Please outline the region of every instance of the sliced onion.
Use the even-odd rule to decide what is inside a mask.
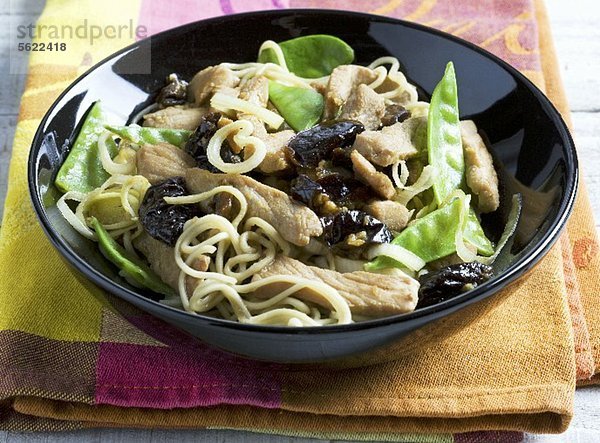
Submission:
[[[74,191],[69,191],[62,196],[57,202],[56,205],[62,215],[75,230],[88,239],[96,240],[96,234],[71,210],[65,200],[71,200],[80,202],[85,198],[85,194]]]
[[[397,193],[395,200],[405,205],[413,198],[417,195],[426,190],[430,188],[433,184],[435,176],[435,169],[432,165],[428,165],[423,168],[422,173],[414,184],[399,190]]]
[[[457,255],[465,262],[473,262],[477,257],[476,251],[472,251],[465,243],[463,233],[467,223],[467,219],[470,208],[470,202],[471,196],[465,194],[460,191],[464,195],[459,198],[461,202],[460,216],[458,225],[455,236],[455,243]]]
[[[366,262],[361,260],[355,260],[342,257],[336,255],[333,257],[335,265],[335,271],[342,273],[346,273],[364,270],[364,266]]]
[[[367,258],[371,260],[379,256],[385,256],[394,259],[408,268],[413,271],[418,271],[426,265],[426,262],[417,255],[405,248],[398,245],[390,244],[380,244],[369,249]]]

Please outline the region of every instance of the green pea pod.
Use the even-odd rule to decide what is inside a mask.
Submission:
[[[106,129],[123,138],[131,141],[137,144],[148,144],[169,143],[176,146],[181,147],[186,143],[193,131],[179,129],[144,127],[138,125],[120,126],[116,126],[106,125]]]
[[[279,45],[283,53],[288,69],[293,73],[301,77],[308,78],[319,78],[330,74],[338,66],[351,63],[354,59],[354,52],[352,48],[339,38],[329,35],[310,35],[292,39],[279,43]],[[272,62],[277,64],[277,59],[273,50],[267,49],[260,52],[257,60],[262,63]]]
[[[449,62],[446,67],[445,74],[434,90],[431,100],[428,115],[428,129],[427,133],[428,155],[429,164],[434,165],[436,172],[436,177],[432,186],[436,203],[440,206],[454,190],[463,188],[464,184],[465,167],[461,137],[459,117],[457,87],[453,63]]]
[[[455,239],[457,227],[459,226],[462,203],[460,199],[456,199],[449,204],[426,215],[419,219],[415,223],[401,231],[399,235],[394,238],[392,244],[398,245],[414,253],[427,263],[449,255],[456,251]],[[402,266],[398,262],[388,257],[379,257],[366,265],[366,271],[375,271],[379,269]]]
[[[456,252],[456,231],[459,225],[463,202],[457,198],[447,205],[432,212],[417,220],[413,224],[401,231],[399,235],[394,238],[392,244],[398,245],[412,252],[428,263]],[[487,256],[494,254],[493,246],[485,236],[475,216],[475,223],[470,222],[470,216],[463,232],[464,240],[479,248],[479,243]],[[401,267],[400,263],[388,257],[379,257],[366,265],[366,271],[376,271],[384,268]]]
[[[143,262],[130,254],[112,238],[97,219],[92,217],[91,224],[97,235],[100,249],[104,256],[115,265],[127,276],[132,279],[140,285],[160,294],[167,295],[175,295],[174,290],[166,284]]]
[[[434,90],[429,108],[427,138],[429,164],[435,167],[436,175],[432,187],[436,203],[440,205],[457,189],[464,188],[465,166],[461,137],[458,104],[458,96],[455,73],[453,63],[449,62],[446,67],[445,74]],[[472,208],[468,215],[464,236],[465,240],[477,247],[478,253],[488,256],[492,255],[494,251],[493,245],[486,236]]]
[[[311,128],[320,121],[324,106],[324,100],[322,95],[316,91],[312,89],[285,86],[273,81],[269,81],[269,99],[277,109],[286,122],[297,132]]]
[[[467,219],[466,225],[463,233],[464,237],[464,240],[476,247],[479,254],[486,256],[491,256],[494,252],[494,246],[490,240],[486,236],[474,211],[470,209]]]
[[[103,168],[98,152],[97,140],[100,134],[104,132],[109,116],[103,109],[99,100],[91,108],[87,114],[73,145],[67,157],[59,170],[55,179],[55,185],[61,192],[76,191],[83,193],[87,193],[102,185],[110,176]],[[117,152],[117,146],[109,143],[109,152],[113,158]]]

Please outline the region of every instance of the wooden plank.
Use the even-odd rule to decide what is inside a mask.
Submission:
[[[45,6],[45,1],[41,0],[0,0],[0,15],[19,15],[40,14]]]
[[[573,114],[573,123],[574,129],[572,134],[577,148],[579,160],[580,171],[584,178],[589,192],[591,203],[596,220],[596,225],[600,230],[600,187],[600,112],[580,112]]]
[[[203,442],[226,443],[230,442],[249,443],[304,443],[327,442],[327,440],[319,440],[303,438],[296,438],[246,432],[222,430],[150,430],[128,429],[96,429],[52,434],[44,433],[17,433],[0,431],[0,443],[52,443],[60,441],[62,443],[97,442],[122,443],[140,443]]]
[[[600,101],[597,96],[600,90],[600,59],[599,55],[600,41],[600,11],[597,0],[578,0],[574,1],[556,0],[545,0],[552,27],[556,49],[559,57],[563,80],[572,111],[596,112],[600,111]]]

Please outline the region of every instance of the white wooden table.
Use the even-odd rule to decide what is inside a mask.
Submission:
[[[590,192],[598,230],[600,218],[600,2],[596,0],[546,0],[560,62],[563,78],[573,115],[574,135],[578,148],[580,163]],[[24,75],[10,75],[7,63],[9,22],[9,12],[24,24],[32,23],[42,10],[44,1],[38,0],[0,0],[0,60],[4,60],[0,66],[0,218],[2,214],[7,182],[8,166],[21,94],[24,86]],[[114,443],[127,442],[213,441],[218,442],[232,441],[252,443],[299,442],[316,441],[309,439],[300,439],[230,431],[171,431],[149,430],[107,430],[102,429],[59,434],[23,434],[0,431],[0,443],[106,441]],[[574,420],[567,432],[559,436],[537,435],[528,435],[526,441],[531,442],[561,442],[594,443],[600,441],[600,387],[577,389]]]

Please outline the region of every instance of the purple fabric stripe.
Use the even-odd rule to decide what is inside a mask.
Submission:
[[[97,368],[96,403],[133,407],[146,407],[162,409],[230,404],[249,405],[267,408],[277,408],[281,406],[281,384],[277,371],[269,370],[272,366],[244,360],[211,348],[163,323],[144,315],[127,319],[136,327],[168,346],[162,347],[117,343],[100,343]]]
[[[231,4],[230,0],[220,0],[220,6],[223,13],[227,15],[229,14],[233,14],[234,12],[233,8]]]
[[[524,433],[520,432],[504,431],[481,431],[477,432],[471,432],[454,434],[454,442],[457,443],[521,443],[524,439]]]

